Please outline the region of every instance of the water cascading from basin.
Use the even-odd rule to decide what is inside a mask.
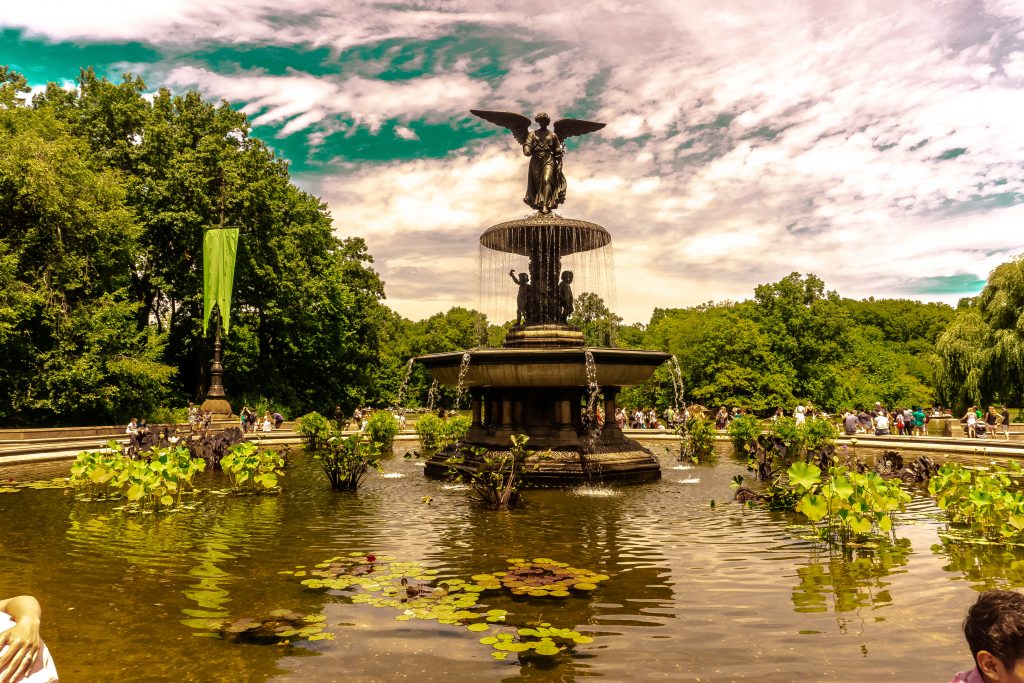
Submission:
[[[509,276],[509,271],[513,269],[516,273],[529,272],[529,258],[520,254],[490,249],[481,244],[479,248],[479,262],[477,301],[478,310],[485,314],[490,322],[499,325],[507,321],[514,321],[516,317],[516,285]],[[576,297],[584,293],[592,293],[600,297],[609,310],[615,310],[617,303],[617,291],[614,273],[614,246],[610,243],[591,252],[578,252],[561,257],[561,269],[572,271],[574,275],[573,289]]]

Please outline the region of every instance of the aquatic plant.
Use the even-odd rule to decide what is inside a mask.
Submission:
[[[370,469],[381,470],[381,444],[369,440],[362,434],[356,434],[346,437],[339,431],[335,430],[320,449],[315,451],[313,456],[326,475],[333,489],[338,490],[356,490]]]
[[[378,444],[382,452],[387,453],[392,450],[394,439],[400,430],[397,418],[389,411],[377,411],[372,414],[367,423],[365,431],[371,441]]]
[[[680,425],[677,431],[681,436],[679,460],[689,459],[695,464],[713,455],[716,433],[713,422],[701,416],[696,416],[690,418]]]
[[[829,543],[846,547],[854,534],[887,533],[893,529],[893,513],[903,510],[911,496],[894,480],[888,480],[873,472],[858,473],[844,466],[833,466],[828,469],[828,476],[823,478],[821,469],[813,463],[795,462],[787,471],[788,482],[799,497],[795,509],[814,523],[825,522],[816,527],[820,538]]]
[[[277,487],[279,477],[283,476],[284,459],[274,450],[260,450],[255,442],[245,442],[232,447],[221,461],[221,468],[231,478],[233,488],[242,492],[254,494],[271,490]]]
[[[297,419],[295,423],[295,431],[302,437],[306,447],[315,450],[323,446],[334,430],[334,426],[329,419],[315,411],[306,414]]]
[[[73,487],[86,489],[89,498],[109,498],[122,496],[140,508],[152,507],[157,510],[180,503],[182,494],[193,488],[192,481],[196,474],[205,469],[205,461],[191,457],[189,450],[183,447],[155,448],[148,452],[145,458],[138,460],[130,460],[111,448],[119,445],[112,441],[108,450],[80,453],[71,467],[70,483]]]
[[[522,619],[504,609],[484,609],[481,599],[484,594],[506,592],[521,599],[566,598],[587,595],[610,577],[548,558],[524,559],[508,559],[509,570],[471,576],[469,581],[459,578],[437,579],[439,570],[424,568],[419,562],[397,562],[394,558],[353,552],[346,556],[333,557],[310,568],[303,566],[282,573],[302,578],[301,584],[312,590],[326,590],[350,594],[351,603],[397,610],[396,621],[431,620],[443,624],[461,626],[472,633],[485,634],[478,641],[493,648],[494,659],[504,659],[513,652],[522,660],[536,657],[546,661],[558,654],[572,651],[575,646],[592,643],[592,637],[572,629],[555,627],[549,622]]]
[[[245,617],[228,624],[221,623],[219,633],[235,641],[252,644],[287,644],[294,640],[301,639],[312,641],[321,640],[334,640],[334,634],[326,631],[326,616],[322,614],[302,615],[288,609],[274,609],[262,618]]]
[[[839,614],[890,604],[893,599],[888,589],[891,583],[887,578],[908,564],[913,548],[910,539],[880,540],[840,550],[829,548],[824,552],[813,552],[809,564],[795,569],[799,582],[792,590],[792,601],[795,612],[821,612],[832,611]],[[842,629],[845,623],[839,622]]]
[[[417,420],[415,428],[420,439],[423,450],[427,453],[434,453],[453,445],[465,437],[471,425],[471,420],[467,417],[458,415],[443,419],[428,413]]]
[[[508,510],[518,502],[520,490],[523,484],[522,472],[528,453],[526,447],[529,437],[523,434],[515,434],[510,437],[510,448],[506,451],[491,451],[485,448],[477,448],[472,451],[478,460],[476,470],[464,474],[458,469],[465,461],[462,455],[451,456],[445,461],[449,468],[449,473],[457,479],[468,477],[468,483],[471,489],[485,507],[495,510]]]
[[[737,451],[745,453],[750,451],[758,435],[762,434],[762,426],[759,420],[755,417],[751,415],[741,415],[730,421],[728,428],[728,433],[732,437],[734,446]]]
[[[946,463],[929,479],[928,492],[934,496],[939,507],[945,511],[964,540],[983,539],[998,542],[1021,542],[1024,538],[1024,495],[1015,487],[1014,477],[1020,477],[1024,471],[1016,461],[1010,461],[1008,468],[993,465],[989,468],[972,468],[956,463]]]

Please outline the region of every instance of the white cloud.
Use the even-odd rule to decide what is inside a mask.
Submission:
[[[766,3],[736,0],[711,6],[695,0],[542,2],[533,0],[502,8],[477,0],[399,5],[255,0],[179,0],[153,7],[116,2],[83,9],[46,2],[19,4],[0,21],[53,37],[84,36],[152,41],[167,51],[210,42],[346,47],[474,33],[545,45],[548,49],[512,58],[503,77],[487,82],[470,78],[464,59],[409,81],[383,81],[361,72],[324,77],[293,71],[277,76],[255,69],[226,74],[171,60],[166,82],[242,103],[255,122],[279,127],[280,135],[308,134],[312,146],[351,124],[375,132],[392,122],[396,138],[415,139],[414,123],[447,121],[474,107],[560,114],[585,102],[593,109],[579,114],[609,123],[605,131],[571,142],[566,164],[570,199],[560,212],[605,224],[615,238],[620,312],[629,320],[646,319],[652,308],[750,296],[753,286],[796,271],[815,272],[846,295],[900,295],[913,279],[968,273],[983,276],[1002,258],[1024,250],[1021,207],[999,208],[1006,196],[1023,193],[1024,128],[1016,120],[1024,107],[1024,3],[1019,0],[954,1]],[[408,315],[426,315],[455,302],[474,303],[476,238],[486,226],[527,212],[520,202],[526,162],[506,135],[444,158],[355,166],[340,161],[331,178],[306,176],[300,180],[329,200],[339,232],[365,235],[397,309]]]

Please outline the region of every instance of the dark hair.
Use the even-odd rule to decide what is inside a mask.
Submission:
[[[975,604],[971,606],[963,624],[964,634],[977,664],[977,653],[985,649],[998,659],[1008,668],[1012,669],[1016,661],[1024,656],[1024,595],[1015,591],[1004,591],[996,590],[982,593]]]

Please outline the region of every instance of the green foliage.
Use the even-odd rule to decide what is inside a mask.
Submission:
[[[346,437],[339,431],[333,431],[330,436],[314,453],[314,457],[320,465],[335,490],[356,490],[370,469],[380,470],[381,448],[380,443],[369,440],[362,434],[356,434]]]
[[[689,418],[678,430],[682,438],[680,446],[680,459],[688,459],[695,463],[708,459],[713,455],[716,433],[713,422],[705,418],[699,416]]]
[[[475,471],[469,473],[469,484],[474,493],[485,507],[495,510],[507,510],[517,505],[520,490],[523,484],[522,474],[526,458],[529,454],[526,448],[528,436],[520,434],[513,434],[510,439],[510,448],[506,451],[489,451],[484,448],[476,449],[475,454],[479,461]],[[464,459],[458,456],[454,456],[446,460],[451,472],[456,475],[458,466],[463,464]]]
[[[233,488],[245,493],[254,494],[272,490],[277,487],[279,478],[284,475],[284,459],[272,450],[261,450],[255,442],[244,442],[231,447],[228,452],[220,461],[220,466],[231,479]]]
[[[400,430],[399,424],[397,418],[389,411],[376,411],[370,417],[367,423],[366,432],[369,440],[377,444],[383,453],[389,453],[392,451],[394,439]]]
[[[147,417],[147,422],[152,425],[167,424],[180,424],[188,422],[188,410],[185,406],[174,408],[160,406],[149,413]]]
[[[790,486],[798,498],[795,509],[813,523],[821,523],[817,528],[820,538],[830,544],[845,547],[854,536],[891,532],[893,525],[893,514],[904,509],[911,496],[902,489],[898,480],[888,480],[873,472],[858,473],[843,466],[829,467],[827,477],[823,478],[821,469],[813,463],[795,462],[788,468],[787,475]]]
[[[241,226],[232,311],[233,327],[223,346],[228,395],[266,398],[284,413],[299,414],[318,406],[341,404],[349,409],[374,397],[384,289],[361,238],[337,239],[325,204],[291,184],[286,163],[250,135],[247,117],[226,104],[208,104],[196,91],[174,96],[164,88],[151,95],[141,79],[130,76],[115,84],[87,69],[80,72],[77,90],[66,90],[53,82],[27,106],[0,106],[0,419],[48,423],[117,422],[203,392],[211,343],[201,333],[201,243],[204,229],[222,223]],[[6,69],[0,75],[0,100],[6,102],[23,89],[24,78]]]
[[[946,511],[951,521],[961,529],[968,540],[985,540],[991,542],[1018,543],[1024,540],[1024,497],[1014,479],[1022,476],[1022,469],[1018,463],[1011,461],[1009,469],[997,466],[986,469],[969,468],[957,463],[945,463],[929,481],[928,488],[930,494],[935,496],[938,506]]]
[[[589,346],[600,347],[611,347],[615,345],[617,329],[623,318],[610,311],[601,297],[593,293],[585,292],[576,296],[572,315],[568,318],[568,324],[577,327],[583,332],[585,344]]]
[[[966,406],[1002,402],[1018,405],[1024,400],[1024,294],[1024,258],[1019,257],[994,269],[981,293],[958,310],[955,318],[939,338],[936,347],[940,362],[936,379],[939,395],[944,402],[962,411]]]
[[[444,449],[456,443],[465,437],[471,425],[471,420],[467,417],[461,415],[445,418],[441,418],[428,413],[417,420],[415,427],[425,453],[433,453]]]
[[[329,419],[316,412],[310,412],[296,420],[295,430],[303,439],[307,448],[314,450],[322,448],[326,443],[327,439],[331,437],[335,427]]]
[[[90,497],[125,497],[133,507],[160,509],[180,504],[182,494],[192,488],[192,481],[196,474],[204,470],[205,461],[192,458],[187,448],[179,447],[152,449],[143,460],[131,460],[123,456],[117,443],[111,442],[106,451],[86,452],[80,453],[71,467],[71,483],[73,487],[86,489]]]
[[[730,421],[728,428],[728,433],[732,437],[734,446],[738,452],[748,453],[751,450],[756,439],[761,433],[763,428],[761,423],[756,417],[749,415],[741,415]]]

